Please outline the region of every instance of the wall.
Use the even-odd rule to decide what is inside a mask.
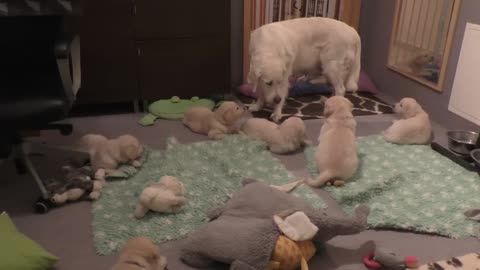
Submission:
[[[463,37],[466,22],[470,22],[480,24],[480,1],[476,0],[463,0],[458,19],[452,48],[447,69],[447,73],[443,92],[440,93],[402,76],[386,68],[390,38],[392,30],[395,7],[395,0],[367,0],[362,2],[362,10],[360,26],[360,34],[362,38],[362,59],[364,67],[382,92],[396,99],[408,96],[416,99],[421,103],[425,110],[429,112],[433,120],[449,129],[461,128],[462,129],[479,129],[474,124],[448,111],[448,105]]]

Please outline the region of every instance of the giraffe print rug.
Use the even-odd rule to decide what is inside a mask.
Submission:
[[[326,96],[318,95],[310,95],[312,96],[294,97],[290,97],[288,98],[282,111],[282,121],[291,116],[295,116],[305,120],[308,119],[319,119],[324,118],[323,113],[323,105],[321,99]],[[353,116],[370,115],[389,114],[393,113],[392,107],[388,104],[369,93],[360,93],[359,92],[352,94],[347,94],[346,96],[354,105]],[[253,113],[254,117],[264,118],[268,119],[273,111],[271,107],[265,107],[263,110]],[[254,99],[244,96],[239,96],[239,98],[248,108],[255,103]]]

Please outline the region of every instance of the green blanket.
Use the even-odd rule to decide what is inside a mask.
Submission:
[[[239,136],[229,136],[220,141],[209,141],[190,144],[181,144],[172,139],[167,142],[167,147],[166,151],[150,150],[146,161],[140,170],[129,179],[109,182],[99,200],[94,203],[93,210],[94,218],[93,222],[94,240],[98,254],[109,254],[116,250],[129,238],[141,235],[148,236],[158,243],[180,238],[184,236],[206,222],[206,215],[207,211],[224,203],[233,192],[240,189],[241,178],[252,177],[271,184],[282,185],[297,180],[285,169],[283,165],[266,150],[265,144]],[[151,183],[156,182],[162,175],[170,175],[178,177],[185,185],[188,192],[188,202],[183,212],[175,215],[154,213],[150,212],[142,219],[138,220],[133,217],[133,213],[138,196],[144,188]],[[314,191],[304,185],[295,190],[293,194],[301,197],[310,202],[315,207],[324,207],[323,203]]]
[[[342,188],[324,187],[338,203],[349,213],[357,204],[366,203],[370,205],[371,211],[369,218],[369,225],[373,228],[397,229],[428,233],[433,233],[454,238],[467,237],[477,234],[477,224],[473,221],[468,220],[463,216],[463,211],[472,207],[480,207],[480,179],[477,174],[466,170],[432,150],[429,146],[401,146],[387,143],[380,136],[358,137],[359,154],[361,163],[358,173]],[[316,178],[317,170],[314,155],[314,147],[305,150],[309,169],[312,175]]]

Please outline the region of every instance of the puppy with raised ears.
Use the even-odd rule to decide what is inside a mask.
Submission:
[[[352,114],[353,104],[347,99],[341,96],[335,96],[326,100],[324,104],[324,113],[326,120],[321,129],[318,140],[319,144],[316,150],[315,157],[319,172],[319,176],[315,179],[310,179],[306,182],[312,186],[319,187],[327,183],[333,183],[337,186],[343,185],[345,181],[352,177],[357,170],[359,162],[357,154],[357,148],[355,131],[356,129],[356,122]]]
[[[395,120],[391,126],[382,133],[385,140],[392,143],[404,145],[411,144],[428,144],[431,140],[433,136],[429,116],[422,108],[414,98],[402,98],[399,103],[395,104],[394,111],[400,118],[399,120]]]
[[[117,261],[115,265],[110,270],[167,270],[167,261],[166,257],[160,255],[160,251],[158,247],[149,239],[145,237],[137,237],[128,241],[119,253]]]

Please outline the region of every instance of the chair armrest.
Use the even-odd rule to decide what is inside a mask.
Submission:
[[[72,104],[78,91],[81,86],[81,76],[80,53],[80,38],[77,36],[69,38],[63,38],[57,41],[55,45],[54,51],[60,76],[66,96],[70,105]]]

